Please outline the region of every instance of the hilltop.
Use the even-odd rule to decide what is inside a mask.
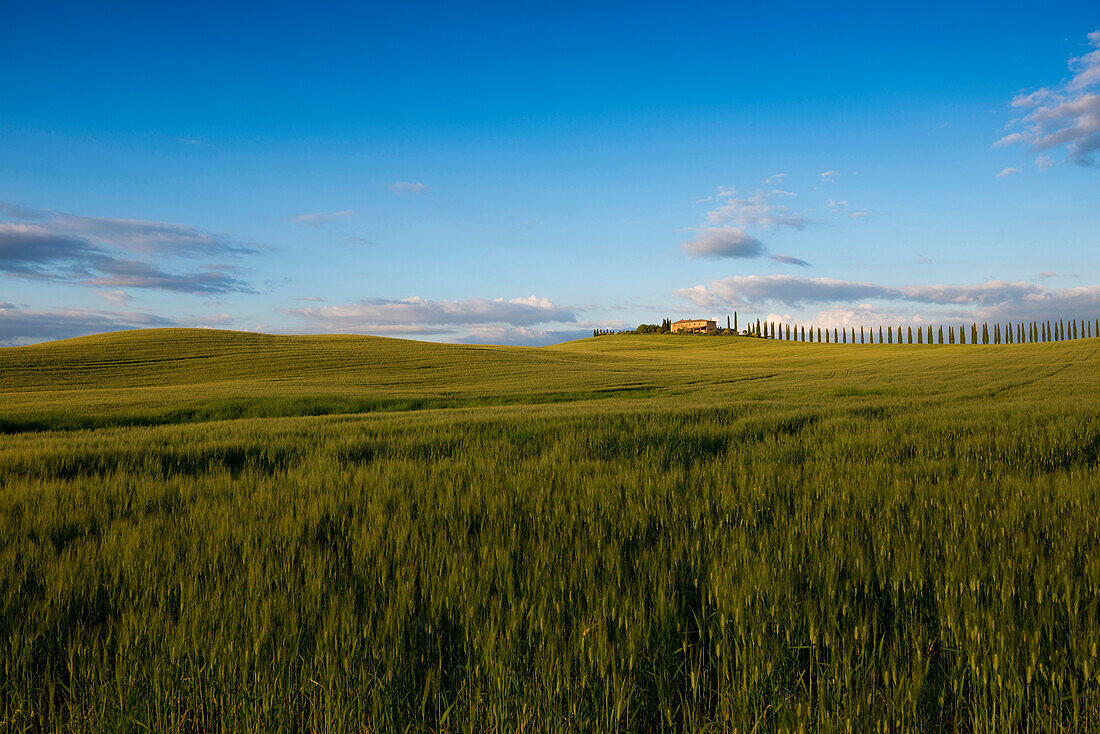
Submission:
[[[666,335],[600,336],[542,348],[446,344],[357,335],[288,336],[202,329],[152,329],[112,333],[0,350],[0,426],[7,430],[139,424],[246,417],[309,415],[632,398],[714,404],[757,398],[792,404],[827,403],[837,396],[882,395],[933,400],[1059,396],[1081,384],[1100,382],[1099,340],[1013,345],[830,345],[742,338],[719,339]]]

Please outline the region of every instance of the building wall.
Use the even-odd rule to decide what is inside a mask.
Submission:
[[[686,320],[672,324],[672,332],[690,331],[710,331],[716,329],[716,322],[704,319],[698,319],[694,320]]]

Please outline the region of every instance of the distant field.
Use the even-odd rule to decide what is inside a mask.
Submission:
[[[681,336],[607,336],[541,349],[444,345],[352,336],[287,337],[200,330],[149,330],[0,350],[0,731],[899,731],[1091,730],[1100,720],[1100,339],[1021,345],[845,345]]]

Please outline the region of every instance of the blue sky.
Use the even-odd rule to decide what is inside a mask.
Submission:
[[[528,4],[53,3],[6,0],[0,10],[0,344],[19,344],[122,328],[181,325],[298,333],[354,332],[451,341],[544,344],[666,317],[739,315],[829,325],[1098,316],[1100,308],[1100,14],[1095,3],[896,4]]]

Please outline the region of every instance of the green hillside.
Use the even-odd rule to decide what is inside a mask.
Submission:
[[[1022,345],[828,345],[731,338],[720,339],[685,336],[608,336],[543,348],[450,345],[362,336],[283,336],[210,330],[156,329],[98,335],[0,351],[0,429],[12,430],[149,424],[227,418],[285,416],[525,403],[566,402],[613,397],[683,398],[700,392],[706,402],[753,397],[826,404],[847,392],[853,397],[869,391],[912,399],[1051,398],[1096,375],[1093,359],[1100,340]]]
[[[728,337],[606,336],[544,348],[445,345],[359,336],[280,336],[201,330],[153,330],[117,333],[0,351],[0,731],[495,731],[1086,730],[1100,726],[1100,358],[1100,340],[993,346],[811,344]]]

